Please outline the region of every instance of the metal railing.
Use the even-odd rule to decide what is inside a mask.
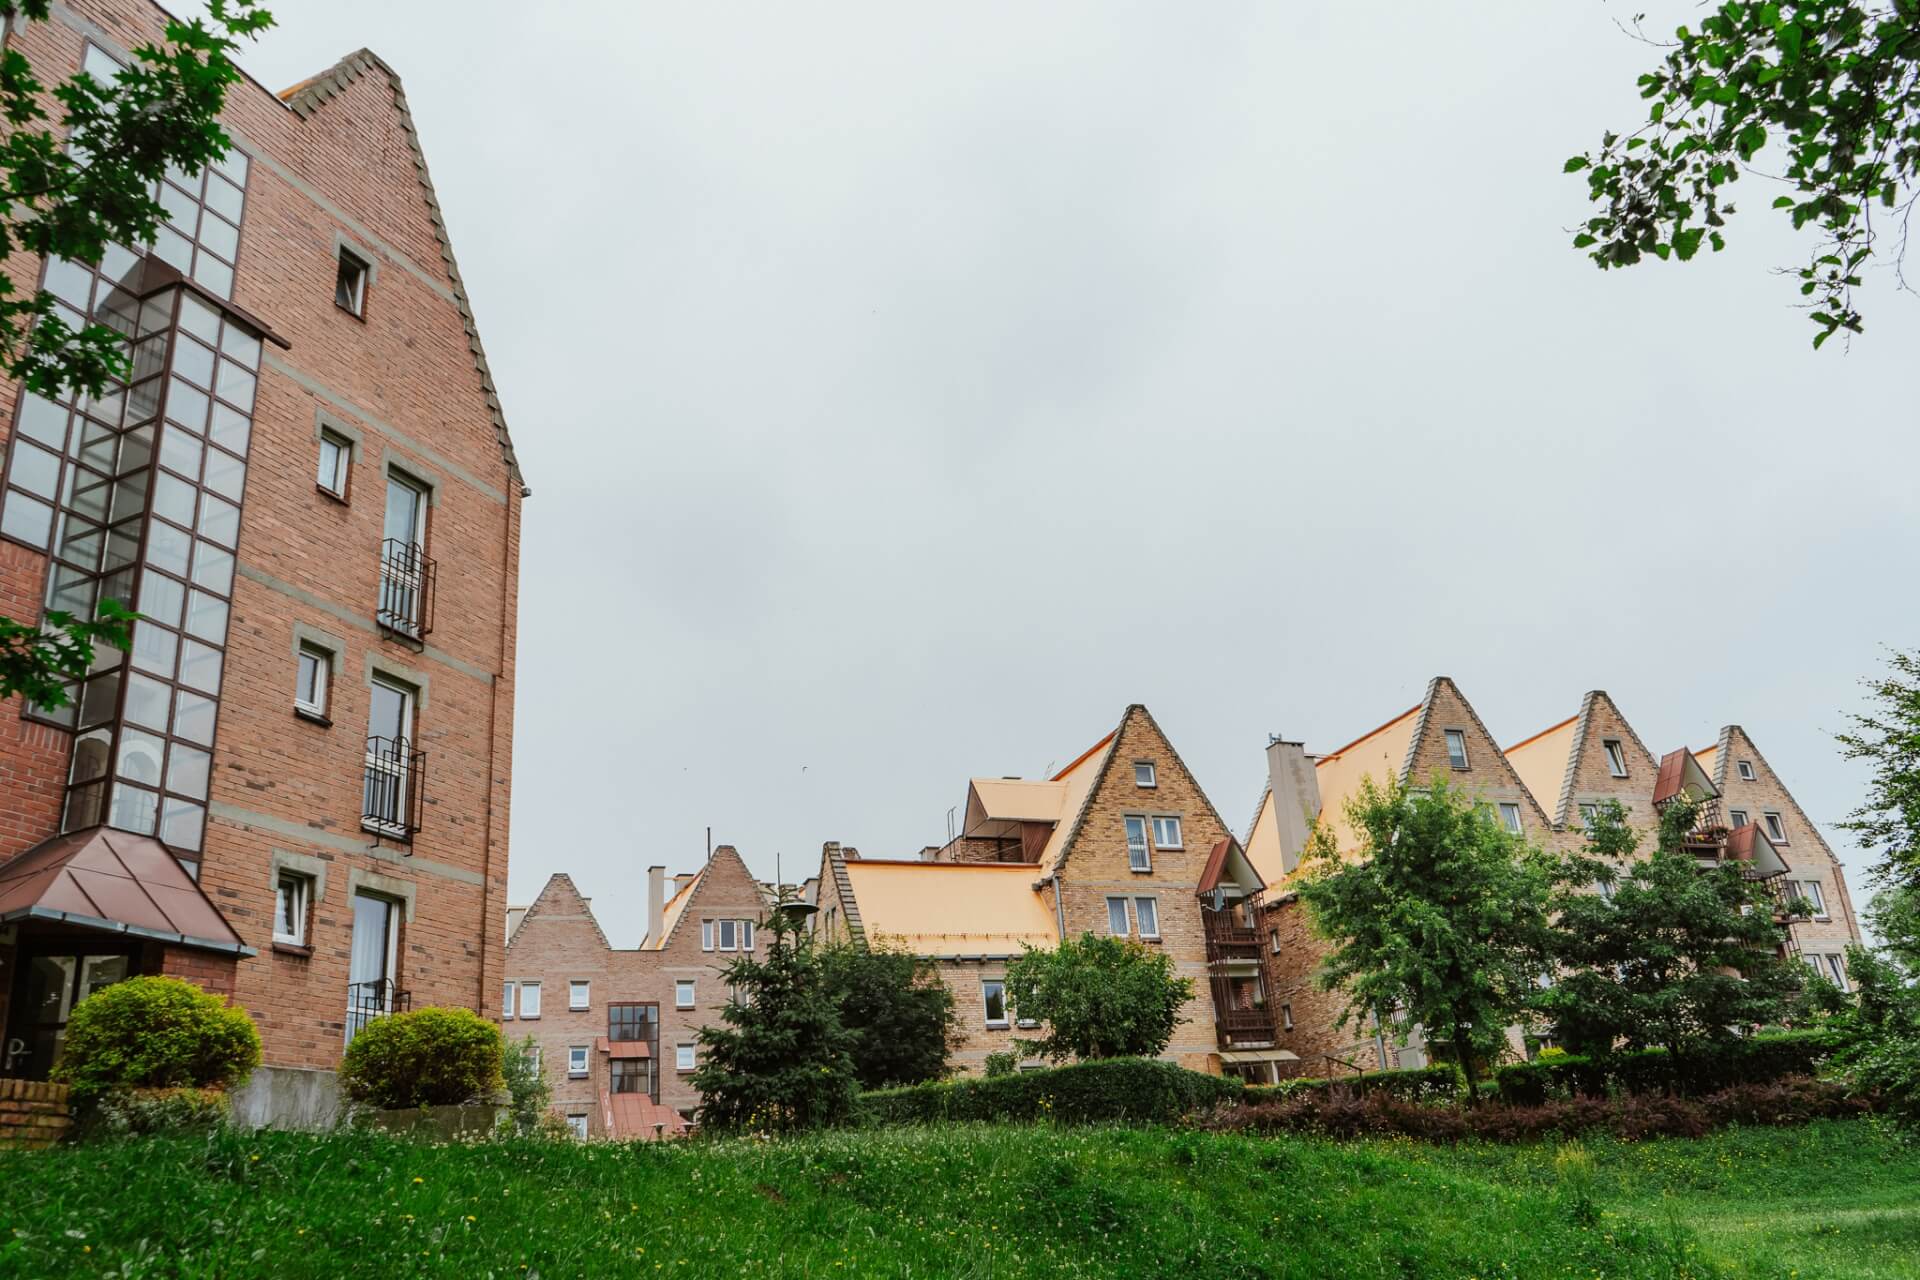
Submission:
[[[414,750],[409,740],[372,737],[367,740],[364,773],[362,825],[364,829],[401,841],[410,841],[419,830],[426,753]]]
[[[389,538],[382,544],[380,598],[375,618],[382,629],[413,641],[421,640],[432,630],[436,565],[419,544]]]
[[[345,1038],[348,1043],[369,1023],[377,1018],[398,1012],[406,1012],[410,1007],[410,992],[396,990],[395,985],[390,978],[350,984],[348,990],[347,1011],[345,1023]]]

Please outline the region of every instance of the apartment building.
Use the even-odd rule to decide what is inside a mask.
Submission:
[[[961,1072],[979,1072],[988,1054],[1012,1049],[1035,1028],[1018,1024],[1006,998],[1006,966],[1024,951],[1088,933],[1129,936],[1165,952],[1196,988],[1164,1057],[1191,1068],[1269,1080],[1293,1055],[1278,1044],[1277,1013],[1268,1000],[1273,978],[1258,929],[1265,883],[1145,706],[1129,706],[1116,728],[1061,770],[1044,779],[974,778],[968,784],[960,829],[945,843],[908,860],[870,859],[831,843],[823,851],[816,927],[827,936],[895,943],[932,962],[956,997],[962,1041],[952,1059]]]
[[[500,1012],[509,1041],[535,1040],[534,1055],[553,1091],[552,1110],[580,1138],[650,1139],[683,1133],[693,1124],[700,1097],[690,1080],[700,1061],[699,1030],[719,1021],[731,994],[723,972],[738,957],[764,954],[767,939],[762,927],[777,900],[776,886],[756,881],[734,847],[721,844],[698,870],[669,877],[663,865],[648,868],[647,936],[636,949],[612,948],[590,906],[566,874],[554,874],[529,906],[510,908]],[[794,888],[804,901],[811,886]]]
[[[1286,893],[1313,821],[1327,822],[1342,850],[1357,847],[1343,811],[1365,777],[1417,787],[1437,773],[1495,807],[1507,829],[1548,850],[1573,851],[1584,845],[1583,823],[1599,805],[1616,800],[1650,852],[1662,807],[1684,795],[1701,807],[1686,846],[1704,865],[1730,861],[1772,890],[1790,949],[1823,975],[1845,984],[1843,948],[1860,940],[1841,866],[1819,832],[1738,725],[1723,729],[1716,745],[1697,753],[1681,748],[1656,757],[1605,691],[1587,693],[1576,714],[1502,750],[1456,684],[1445,676],[1432,680],[1421,703],[1336,751],[1309,758],[1300,743],[1276,742],[1269,746],[1269,781],[1247,839],[1248,856],[1276,890],[1270,894],[1267,924],[1289,1043],[1312,1072],[1422,1065],[1427,1059],[1417,1035],[1402,1047],[1373,1025],[1335,1029],[1344,998],[1318,989],[1314,982],[1326,945],[1313,937],[1296,896]],[[1812,916],[1791,914],[1796,899],[1812,903]]]
[[[5,1001],[5,1075],[45,1077],[75,1001],[132,973],[177,973],[236,999],[259,1023],[267,1071],[330,1071],[359,1025],[409,1004],[491,1008],[499,990],[507,865],[518,550],[523,481],[404,93],[395,72],[364,49],[281,95],[246,79],[233,86],[223,118],[235,150],[204,173],[170,173],[157,192],[169,219],[152,246],[110,247],[98,265],[17,256],[5,265],[16,289],[49,289],[70,325],[94,320],[126,335],[132,379],[101,396],[51,400],[10,385],[0,395],[0,612],[24,621],[48,607],[85,615],[109,597],[141,611],[130,652],[104,651],[65,707],[0,706],[0,1001]],[[66,0],[45,23],[10,17],[4,41],[48,81],[118,72],[135,46],[162,41],[166,13],[146,0]]]

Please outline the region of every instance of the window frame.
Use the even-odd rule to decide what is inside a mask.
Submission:
[[[335,653],[313,641],[301,640],[296,648],[296,678],[294,696],[294,712],[300,717],[325,725],[331,725],[329,712],[334,675]],[[303,698],[301,689],[305,663],[309,660],[314,661],[316,672],[317,701]]]
[[[1465,730],[1449,728],[1443,730],[1443,737],[1451,769],[1463,771],[1470,769],[1471,765]],[[1459,749],[1457,757],[1454,749],[1457,744]]]
[[[1786,833],[1782,815],[1779,811],[1763,810],[1762,817],[1764,828],[1770,840],[1777,844],[1785,845],[1791,843]]]
[[[1143,940],[1158,941],[1161,936],[1158,919],[1158,910],[1157,895],[1140,895],[1133,899],[1134,918],[1139,937]],[[1152,916],[1152,927],[1149,931],[1147,916]],[[1142,907],[1149,908],[1144,913]]]
[[[1007,1029],[1011,1026],[1010,1011],[1007,1001],[1005,978],[981,978],[984,1024],[989,1029]],[[1001,1013],[997,1020],[991,1012],[992,998],[989,993],[989,988],[997,988]]]
[[[539,1020],[541,1016],[542,1002],[542,981],[521,981],[518,985],[519,1009],[518,1017],[522,1020]],[[527,995],[532,992],[532,1012],[528,1011]]]
[[[376,772],[386,775],[395,789],[393,811],[403,818],[402,823],[388,823],[373,815],[362,815],[361,829],[396,839],[410,839],[412,833],[406,830],[404,819],[412,813],[413,788],[420,782],[412,762],[418,733],[419,689],[406,681],[375,668],[369,678],[369,719],[363,763],[363,777]],[[406,732],[398,739],[381,738],[390,742],[406,744],[398,759],[391,759],[376,752],[373,745],[376,740],[371,719],[373,690],[383,688],[401,697],[400,725]]]
[[[580,1045],[569,1045],[568,1050],[567,1073],[569,1080],[588,1077],[590,1063],[589,1052],[590,1046]]]
[[[573,1138],[578,1141],[586,1141],[589,1136],[589,1116],[583,1113],[575,1114],[569,1113],[566,1118],[566,1123]]]
[[[1176,851],[1184,849],[1184,830],[1181,815],[1150,815],[1150,821],[1154,849],[1161,851]],[[1174,839],[1172,843],[1162,843],[1162,823],[1170,823]]]
[[[344,504],[350,502],[353,443],[351,438],[329,428],[322,427],[318,434],[319,446],[316,459],[315,487],[317,491],[327,497]],[[335,484],[330,484],[321,478],[318,464],[323,463],[329,446],[336,451],[334,474]]]
[[[1141,789],[1157,789],[1157,770],[1155,762],[1136,760],[1134,766],[1135,786]]]
[[[1618,739],[1604,739],[1602,744],[1611,777],[1623,779],[1629,777],[1623,742]]]
[[[1729,820],[1732,825],[1732,829],[1737,830],[1749,824],[1750,820],[1749,811],[1744,809],[1735,809],[1729,808],[1728,813]]]
[[[1292,1032],[1295,1028],[1292,1008],[1290,1002],[1283,1002],[1280,1007],[1283,1031]]]
[[[514,1020],[516,1016],[518,983],[513,980],[504,980],[503,985],[502,1021]]]
[[[1280,934],[1280,930],[1276,927],[1269,927],[1270,954],[1277,955],[1282,953],[1283,947]]]
[[[1105,897],[1108,919],[1109,936],[1125,937],[1131,935],[1131,920],[1127,897],[1122,895],[1109,895]],[[1117,904],[1119,908],[1119,929],[1115,928],[1115,918],[1114,909]]]
[[[1517,802],[1497,802],[1497,809],[1504,830],[1511,835],[1519,836],[1524,834],[1524,822],[1521,807]]]
[[[309,923],[315,878],[308,874],[291,870],[280,870],[275,879],[276,906],[272,939],[274,943],[297,947],[308,947],[310,935]],[[293,928],[290,933],[283,934],[280,929],[280,894],[288,885],[294,888],[294,903],[287,914]]]
[[[1746,759],[1736,761],[1738,777],[1744,781],[1757,781],[1757,776],[1751,761]]]
[[[711,952],[715,950],[714,941],[714,921],[704,918],[701,922],[701,949],[706,952]]]
[[[569,1000],[568,1011],[589,1011],[591,1007],[591,980],[569,980],[568,987]]]
[[[1825,953],[1823,956],[1829,972],[1826,974],[1842,992],[1851,992],[1851,987],[1842,956],[1834,953]]]
[[[678,1010],[695,1009],[697,1001],[697,987],[695,978],[675,979],[675,1000],[674,1007]]]
[[[1137,874],[1151,873],[1152,868],[1152,830],[1150,820],[1146,815],[1123,815],[1123,824],[1127,845],[1129,870]],[[1134,839],[1134,824],[1138,824],[1140,839],[1137,845]],[[1140,857],[1136,861],[1136,851]]]
[[[680,1073],[687,1073],[697,1070],[698,1065],[697,1054],[697,1044],[693,1042],[677,1042],[675,1046],[675,1070]]]
[[[1578,806],[1578,811],[1583,823],[1589,823],[1597,818],[1598,802],[1580,802]]]
[[[343,244],[338,248],[336,256],[336,289],[334,299],[335,306],[356,319],[364,321],[373,270],[372,263],[366,258]],[[354,270],[346,302],[341,301],[341,283],[349,264]]]
[[[715,921],[717,950],[723,952],[737,952],[739,948],[739,937],[738,920],[731,918],[723,918]],[[729,934],[733,939],[729,942]]]

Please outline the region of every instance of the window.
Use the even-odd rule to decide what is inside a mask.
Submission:
[[[685,1009],[693,1008],[695,1004],[695,980],[687,979],[676,980],[675,986],[676,1008]]]
[[[676,1047],[676,1070],[684,1072],[696,1070],[696,1045],[692,1043],[678,1043]]]
[[[316,485],[321,491],[343,500],[347,498],[352,447],[349,439],[324,429],[320,434]]]
[[[1502,802],[1498,806],[1501,819],[1506,830],[1511,834],[1520,835],[1523,831],[1521,810],[1519,804]]]
[[[1289,1032],[1294,1029],[1293,1015],[1290,1003],[1283,1003],[1281,1007],[1282,1029]]]
[[[727,919],[717,922],[718,949],[722,951],[730,951],[737,950],[737,924],[735,920]]]
[[[1109,933],[1114,936],[1126,936],[1130,931],[1126,897],[1108,897],[1106,901],[1108,916]]]
[[[1801,883],[1800,894],[1812,907],[1815,916],[1824,919],[1829,917],[1820,883],[1816,880],[1809,880]]]
[[[393,1012],[395,1005],[400,905],[396,900],[359,890],[351,898],[352,922],[348,971],[348,1007],[345,1027],[347,1043],[371,1020]]]
[[[1738,829],[1748,825],[1749,819],[1747,811],[1733,808],[1729,813],[1729,819],[1734,829]]]
[[[574,1011],[587,1010],[590,1006],[590,982],[585,980],[574,980],[569,982],[569,1009]]]
[[[1009,1025],[1008,1021],[1004,980],[982,980],[982,992],[986,1026],[990,1028],[1003,1028]]]
[[[327,714],[332,674],[332,654],[313,645],[302,644],[297,654],[295,710],[308,717],[324,720]]]
[[[368,274],[368,264],[344,248],[340,251],[337,265],[335,302],[337,306],[357,317],[363,316]]]
[[[1182,847],[1182,839],[1181,818],[1172,816],[1156,816],[1153,820],[1154,842],[1159,849],[1178,849]]]
[[[754,944],[754,923],[749,920],[740,920],[739,924],[740,936],[740,949],[744,951],[752,951]]]
[[[1788,842],[1780,814],[1773,811],[1764,811],[1763,816],[1767,833],[1770,839],[1778,843],[1784,843]]]
[[[365,765],[363,828],[405,839],[413,834],[411,795],[414,757],[412,749],[414,706],[414,695],[410,688],[377,676],[372,680]]]
[[[623,1059],[617,1058],[610,1061],[609,1081],[611,1093],[642,1093],[651,1095],[653,1091],[652,1070],[653,1064],[650,1059]]]
[[[701,926],[702,950],[709,951],[714,951],[714,935],[713,922],[709,920],[703,920]]]
[[[608,1039],[612,1042],[628,1043],[637,1042],[652,1042],[657,1032],[657,1007],[652,1004],[624,1004],[608,1004]]]
[[[1603,746],[1610,774],[1617,778],[1624,778],[1628,776],[1626,760],[1621,742],[1617,740],[1605,740]]]
[[[1157,939],[1159,935],[1157,919],[1157,899],[1150,897],[1139,897],[1134,900],[1135,912],[1141,938]]]
[[[383,627],[417,639],[427,632],[428,563],[425,552],[426,520],[429,503],[428,490],[423,484],[392,470],[388,475],[381,554],[382,576],[377,622]]]
[[[502,1020],[511,1020],[515,1015],[515,1006],[516,984],[510,980],[503,984]]]
[[[1129,865],[1131,870],[1138,872],[1150,872],[1151,866],[1147,835],[1147,820],[1143,817],[1129,816],[1124,819],[1127,841]]]
[[[1598,807],[1596,803],[1581,803],[1578,807],[1583,823],[1591,823],[1596,819]]]
[[[1830,954],[1823,957],[1827,968],[1827,975],[1843,992],[1850,989],[1845,970],[1842,956],[1835,954]]]
[[[1753,781],[1757,778],[1751,761],[1743,759],[1737,762],[1738,775],[1742,780]]]
[[[584,1114],[570,1114],[567,1118],[567,1124],[572,1137],[578,1140],[585,1140],[588,1136],[588,1116]]]
[[[568,1047],[568,1074],[570,1078],[576,1078],[585,1077],[588,1073],[588,1046],[578,1045]]]
[[[537,1077],[541,1072],[543,1063],[541,1046],[536,1042],[525,1045],[525,1060],[531,1072]]]
[[[1153,762],[1141,761],[1134,763],[1134,770],[1136,785],[1141,788],[1155,788],[1157,784],[1156,769]]]
[[[540,1017],[541,982],[523,982],[520,986],[519,1016],[524,1019]]]
[[[307,928],[311,882],[310,876],[284,871],[278,878],[276,889],[276,910],[274,928],[274,941],[299,946],[307,945]]]
[[[1449,762],[1453,769],[1464,770],[1469,767],[1465,734],[1462,730],[1446,729],[1444,733]]]
[[[1269,929],[1270,952],[1276,955],[1280,954],[1282,950],[1282,945],[1280,932],[1277,928]]]

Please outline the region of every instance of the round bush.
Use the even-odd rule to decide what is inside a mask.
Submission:
[[[341,1066],[341,1080],[351,1098],[385,1109],[466,1103],[502,1088],[502,1037],[498,1028],[469,1009],[431,1007],[375,1019],[358,1032],[348,1047]]]
[[[82,1000],[72,1011],[60,1060],[52,1078],[68,1083],[76,1100],[87,1100],[114,1088],[228,1088],[240,1083],[260,1062],[259,1036],[247,1011],[182,979],[147,975],[115,983]]]

